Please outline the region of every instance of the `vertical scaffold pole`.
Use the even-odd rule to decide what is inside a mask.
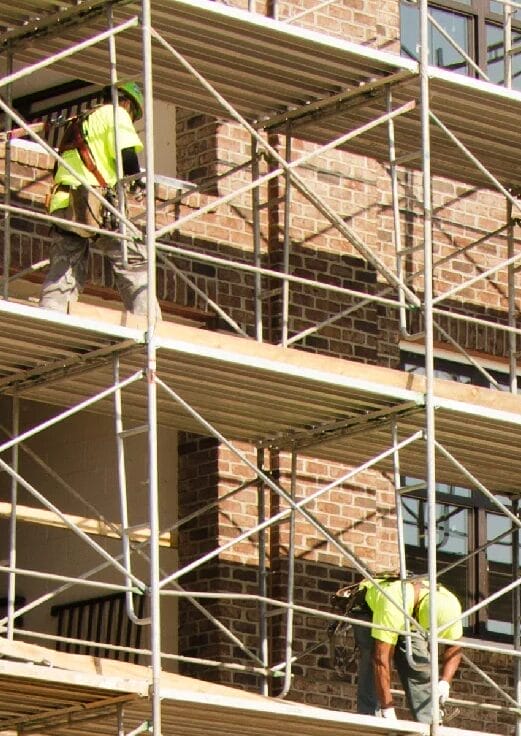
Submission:
[[[18,492],[18,482],[14,474],[11,479],[11,508],[9,538],[9,567],[14,571],[17,563],[17,514]],[[14,615],[16,604],[16,573],[10,572],[8,578],[8,589],[7,612],[8,616],[7,629],[7,639],[14,639]],[[19,434],[20,424],[20,403],[19,398],[15,396],[12,401],[12,436],[16,438]],[[19,458],[19,445],[17,442],[12,449],[12,469],[18,474]]]
[[[514,649],[517,653],[521,648],[521,591],[518,585],[512,592],[513,598],[513,623],[514,625],[513,638]],[[520,543],[521,537],[519,527],[515,526],[513,530],[512,535],[512,577],[513,581],[518,579],[521,573],[520,564]],[[521,705],[521,659],[517,656],[514,661],[514,695],[519,708]],[[519,517],[520,509],[520,499],[516,497],[513,501],[513,506],[512,510],[515,515]],[[515,736],[521,736],[521,717],[517,716],[516,725]]]
[[[512,86],[512,5],[507,0],[503,6],[503,17],[504,23],[503,32],[504,54],[504,86],[510,89]]]
[[[288,567],[287,598],[288,607],[286,615],[285,669],[284,672],[284,683],[283,688],[278,697],[283,699],[291,689],[292,679],[293,643],[294,617],[294,611],[293,607],[295,595],[295,563],[296,541],[296,512],[292,507],[289,520]],[[296,501],[297,477],[297,468],[298,456],[297,452],[294,448],[291,453],[291,479],[290,494],[293,501]]]
[[[399,451],[396,449],[393,455],[393,478],[395,495],[396,518],[399,561],[399,572],[401,580],[403,601],[406,601],[406,587],[407,569],[405,548],[403,507],[400,490],[401,484],[401,475]],[[397,448],[399,440],[397,422],[394,420],[392,424],[392,438],[393,446]],[[405,638],[406,656],[412,663],[412,644],[410,636]],[[406,632],[410,631],[410,622],[405,617],[403,627]]]
[[[436,522],[435,421],[433,389],[434,384],[433,321],[432,216],[429,99],[429,88],[428,67],[429,59],[428,36],[428,0],[420,0],[420,72],[422,143],[424,270],[425,363],[426,390],[425,415],[426,471],[428,511],[428,575],[430,592],[434,593],[436,589],[436,539],[437,533]],[[431,661],[430,665],[432,706],[432,736],[438,736],[440,712],[438,694],[438,661],[437,616],[435,595],[430,595],[429,627],[430,651]]]
[[[389,118],[388,123],[388,132],[389,154],[393,219],[394,239],[396,258],[396,269],[397,275],[400,280],[404,280],[404,259],[401,252],[402,246],[401,223],[400,218],[398,181],[396,157],[396,145],[394,119]],[[402,335],[407,336],[406,298],[402,289],[400,289],[398,294],[400,307],[399,311],[400,329]],[[387,108],[387,112],[391,114],[393,105],[392,89],[390,85],[386,88]]]
[[[517,310],[516,301],[516,290],[515,285],[517,265],[511,262],[508,267],[508,272],[507,276],[508,284],[508,321],[509,327],[516,328],[516,323]],[[516,394],[518,390],[517,369],[517,334],[512,330],[508,334],[509,344],[509,373],[510,389],[511,393]],[[512,218],[512,205],[511,201],[507,200],[507,255],[510,260],[515,254],[514,229],[514,222]]]
[[[395,449],[393,456],[393,475],[395,494],[396,515],[397,521],[397,530],[399,557],[399,564],[400,576],[403,580],[406,576],[407,570],[405,549],[403,507],[400,492],[401,480],[401,475],[399,451]],[[393,446],[397,448],[399,441],[397,421],[395,419],[392,424],[392,436]]]
[[[259,187],[257,186],[252,189],[252,218],[253,240],[254,266],[259,269],[262,264],[261,259],[260,215],[260,194]],[[262,275],[257,271],[254,276],[255,329],[255,336],[258,343],[263,341]],[[251,149],[252,167],[251,174],[254,182],[259,178],[259,157],[257,141],[253,136],[251,139]]]
[[[285,175],[284,217],[283,256],[283,271],[286,276],[289,272],[290,264],[290,249],[291,245],[290,234],[291,183],[291,179],[290,172],[286,170]],[[287,348],[288,340],[289,314],[289,282],[285,278],[282,283],[282,345]],[[286,130],[286,143],[285,158],[289,164],[291,160],[291,146],[292,142],[290,125],[288,124]]]
[[[125,569],[129,571],[129,575],[125,579],[125,585],[127,589],[125,596],[126,600],[126,612],[129,619],[136,625],[147,625],[151,622],[149,618],[141,619],[135,614],[133,593],[130,588],[132,584],[131,569],[131,549],[128,528],[129,524],[128,515],[128,494],[124,440],[122,393],[119,387],[114,393],[114,415],[116,443],[116,458],[121,526],[121,536],[123,553],[123,562]],[[119,356],[115,355],[113,361],[113,371],[114,383],[119,386],[120,378],[120,361]]]
[[[11,262],[11,215],[9,208],[11,201],[11,143],[9,139],[5,142],[5,156],[4,167],[5,165],[4,201],[6,208],[4,211],[4,242],[3,265],[3,286],[2,295],[4,299],[8,299],[9,291],[9,277]],[[10,50],[7,59],[7,67],[6,72],[10,75],[13,71],[13,56]],[[6,92],[6,101],[9,107],[12,108],[12,85],[8,84]],[[12,119],[4,112],[5,122],[5,130],[8,131],[12,129]]]
[[[259,620],[259,648],[260,658],[265,668],[269,665],[268,658],[269,654],[268,647],[267,608],[265,600],[268,592],[267,587],[267,576],[266,537],[267,533],[265,529],[259,530],[258,539],[259,577],[258,586],[260,599],[258,604]],[[258,492],[258,523],[261,524],[266,520],[266,491],[264,483],[260,477],[257,484]],[[259,470],[264,471],[264,460],[265,452],[263,448],[257,449],[257,466]],[[268,695],[268,681],[265,674],[261,680],[260,692],[264,695]]]
[[[515,284],[516,274],[516,264],[509,264],[507,273],[508,289],[508,323],[510,327],[516,327],[516,317],[517,313]],[[509,344],[509,386],[512,394],[517,394],[518,390],[517,367],[517,336],[515,332],[511,331],[508,336]],[[514,649],[518,651],[521,647],[521,592],[518,586],[513,592],[513,618],[514,626],[513,639]],[[515,254],[514,230],[514,222],[512,218],[512,202],[507,199],[507,255],[509,259]],[[517,526],[512,532],[512,574],[513,580],[517,579],[520,564],[519,553],[520,534]],[[517,703],[521,705],[521,661],[517,656],[514,661],[514,690]],[[516,718],[516,736],[521,736],[521,718]],[[517,516],[519,512],[519,499],[514,499],[513,511]],[[507,15],[507,6],[505,6],[505,22],[508,16],[511,20],[511,14]],[[507,49],[505,45],[505,60],[507,55]],[[511,80],[511,65],[509,65],[510,71],[510,82]],[[505,84],[508,79],[505,74]]]
[[[142,31],[144,99],[146,185],[146,244],[148,260],[148,286],[147,333],[146,339],[147,361],[148,434],[149,476],[150,574],[151,653],[152,681],[151,688],[153,731],[154,736],[161,736],[161,695],[160,691],[161,657],[160,573],[159,552],[158,464],[157,451],[157,395],[156,372],[156,341],[155,334],[157,318],[155,228],[154,149],[153,108],[151,11],[150,0],[142,0]]]

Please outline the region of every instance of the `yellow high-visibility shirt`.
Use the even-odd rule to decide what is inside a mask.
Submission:
[[[89,148],[97,167],[108,186],[114,186],[117,180],[117,164],[114,129],[114,110],[112,104],[105,104],[92,111],[83,124]],[[138,153],[143,150],[143,145],[135,129],[129,113],[122,107],[118,105],[116,110],[117,138],[119,149],[132,148]],[[85,166],[77,150],[64,151],[63,158],[76,173],[93,186],[99,186],[98,180]],[[70,186],[74,188],[80,185],[80,181],[61,164],[57,168],[54,178],[55,183]],[[58,189],[52,196],[49,208],[50,213],[69,205],[69,192]]]
[[[409,616],[412,616],[414,605],[414,585],[408,581],[405,585],[405,605],[403,605],[402,584],[400,580],[379,580],[378,583],[398,606],[393,605],[381,591],[369,581],[363,581],[360,586],[366,588],[366,602],[373,614],[372,623],[381,626],[387,626],[391,629],[405,631],[405,620],[401,609],[405,610]],[[442,586],[438,586],[435,593],[436,599],[437,624],[439,628],[461,615],[462,611],[461,605],[455,595]],[[426,582],[420,590],[419,601],[416,614],[417,621],[422,628],[426,630],[430,629],[429,614],[429,604],[430,596]],[[439,631],[439,637],[451,640],[459,640],[463,634],[462,622],[459,620],[448,627]],[[371,629],[372,638],[395,645],[399,635],[391,630],[379,629]]]

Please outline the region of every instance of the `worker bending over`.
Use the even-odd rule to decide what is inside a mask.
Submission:
[[[392,662],[396,666],[406,697],[407,703],[416,721],[427,723],[432,722],[431,705],[431,690],[428,643],[424,638],[417,636],[408,637],[411,641],[413,662],[420,668],[413,667],[407,658],[405,649],[406,637],[389,630],[405,630],[404,610],[425,630],[429,630],[429,610],[431,599],[427,580],[405,581],[405,605],[403,599],[403,581],[395,579],[376,579],[382,590],[367,579],[360,584],[360,603],[348,615],[390,629],[354,626],[355,641],[359,649],[357,709],[359,713],[378,715],[390,719],[396,718],[391,689]],[[461,606],[457,598],[443,586],[438,585],[435,592],[437,624],[439,628],[458,620],[439,632],[438,637],[449,640],[457,640],[462,637]],[[446,645],[443,652],[440,679],[438,687],[441,706],[449,698],[450,685],[461,660],[461,647],[457,645]],[[382,591],[389,595],[390,601]]]

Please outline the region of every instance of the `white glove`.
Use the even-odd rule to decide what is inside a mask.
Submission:
[[[395,709],[394,707],[389,707],[381,710],[381,714],[382,718],[392,720],[397,720]]]
[[[450,685],[447,681],[443,679],[439,681],[438,686],[439,701],[441,706],[445,703],[449,697],[450,689]]]

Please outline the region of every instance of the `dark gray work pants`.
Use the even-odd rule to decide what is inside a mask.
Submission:
[[[429,669],[414,669],[407,660],[405,650],[405,637],[399,637],[394,654],[394,664],[398,672],[406,697],[407,702],[415,721],[431,723],[431,695],[430,673]],[[357,712],[363,714],[374,715],[380,707],[375,689],[373,662],[374,640],[371,635],[371,628],[353,625],[353,630],[356,644],[359,650],[358,671]],[[412,638],[412,653],[415,664],[425,667],[429,662],[428,643],[417,638]],[[351,614],[361,620],[371,621],[371,612]]]

